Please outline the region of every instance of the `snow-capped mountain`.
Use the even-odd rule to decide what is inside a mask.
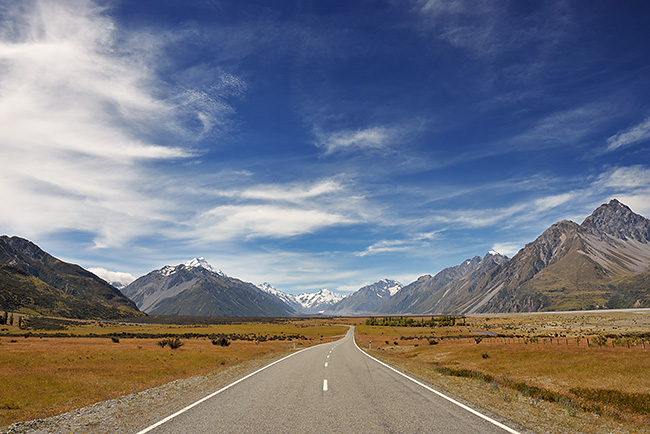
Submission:
[[[388,279],[383,279],[373,284],[368,285],[361,288],[326,310],[327,314],[343,315],[364,314],[373,312],[391,297],[399,292],[403,286],[401,283]]]
[[[222,270],[213,268],[207,261],[204,257],[197,257],[199,258],[194,258],[188,261],[183,265],[190,268],[201,267],[207,270],[217,274],[223,277],[226,277],[226,274]]]
[[[308,313],[322,313],[330,307],[342,300],[345,296],[333,292],[327,289],[322,289],[315,293],[304,293],[296,296],[296,300],[302,305],[303,312]]]
[[[268,282],[265,282],[257,286],[263,291],[275,296],[285,303],[293,308],[299,312],[303,312],[303,305],[297,299],[296,295],[286,293],[274,287]]]
[[[242,316],[257,317],[272,316],[283,317],[296,315],[295,309],[252,284],[228,276],[213,267],[203,258],[195,258],[185,263],[175,266],[166,266],[139,278],[123,289],[123,293],[133,300],[142,310],[148,313],[162,315],[217,316]]]

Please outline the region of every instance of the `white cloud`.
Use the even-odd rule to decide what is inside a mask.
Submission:
[[[568,192],[566,193],[549,196],[537,199],[534,202],[535,208],[535,212],[539,212],[548,210],[559,206],[567,203],[572,200],[576,197],[577,193],[573,192]]]
[[[335,180],[330,179],[310,184],[284,184],[262,185],[238,191],[223,191],[218,194],[225,196],[246,199],[272,201],[301,202],[307,199],[311,199],[334,193],[340,193],[343,189],[341,183]]]
[[[314,209],[305,209],[294,207],[271,205],[227,205],[215,207],[197,217],[191,224],[196,228],[197,236],[209,240],[224,240],[238,237],[251,238],[268,237],[272,238],[289,237],[314,232],[323,228],[337,225],[353,223],[350,219],[342,215]]]
[[[327,133],[318,132],[316,145],[324,149],[326,154],[330,154],[338,152],[350,152],[358,150],[364,150],[387,151],[400,134],[397,129],[379,126],[365,129],[353,130],[344,130],[335,132]]]
[[[366,248],[364,251],[357,253],[358,256],[364,256],[381,253],[400,252],[409,250],[414,247],[411,242],[406,240],[382,240]]]
[[[129,273],[123,272],[118,272],[112,271],[102,268],[89,268],[88,270],[99,277],[106,281],[110,283],[118,282],[124,285],[128,285],[136,279],[134,276]]]
[[[518,243],[507,242],[505,243],[497,243],[493,245],[492,250],[503,255],[510,257],[514,256],[514,255],[524,246]]]
[[[156,75],[157,62],[164,54],[164,39],[153,35],[124,33],[109,17],[106,10],[90,0],[59,1],[35,0],[2,5],[3,24],[0,33],[0,161],[7,162],[0,173],[0,195],[3,199],[0,222],[5,231],[31,237],[63,230],[87,232],[93,236],[97,247],[121,245],[137,236],[145,236],[174,221],[179,206],[166,199],[154,181],[162,174],[146,167],[151,160],[185,159],[196,154],[187,144],[211,128],[215,128],[232,111],[219,97],[218,93],[230,94],[228,89],[241,89],[245,86],[233,76],[225,76],[211,93],[190,89],[177,92],[169,89]],[[196,131],[188,127],[190,118],[198,120],[202,126]]]
[[[650,187],[650,169],[640,165],[634,165],[636,166],[622,167],[615,168],[602,174],[601,175],[596,183],[596,185],[602,188],[626,188],[624,189],[646,188]]]
[[[622,131],[620,131],[607,139],[607,145],[606,152],[613,151],[618,149],[625,148],[643,141],[650,140],[650,117],[639,124]]]

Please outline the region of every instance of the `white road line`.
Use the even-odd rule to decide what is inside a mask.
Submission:
[[[325,362],[324,367],[328,367],[328,362]]]
[[[354,343],[357,349],[365,355],[398,374],[417,384],[422,387],[456,405],[485,420],[499,427],[512,434],[521,434],[521,433],[467,406],[445,395],[423,383],[417,380],[387,364],[377,359],[359,348],[354,339]]]
[[[158,427],[192,408],[217,395],[235,385],[260,372],[274,365],[283,361],[300,353],[317,347],[319,345],[311,347],[305,348],[273,362],[220,389],[205,397],[187,406],[173,414],[146,428],[135,434],[144,434]]]
[[[328,381],[329,380],[325,379],[323,381],[323,391],[328,391]]]
[[[330,358],[330,355],[328,353],[327,358]]]

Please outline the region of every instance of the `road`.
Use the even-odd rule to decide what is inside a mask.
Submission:
[[[337,341],[312,347],[292,355],[217,393],[183,412],[144,429],[140,433],[297,433],[471,433],[496,434],[525,432],[509,422],[509,428],[494,420],[474,414],[472,409],[464,408],[398,373],[363,353],[354,342],[354,331],[352,327],[343,338]]]

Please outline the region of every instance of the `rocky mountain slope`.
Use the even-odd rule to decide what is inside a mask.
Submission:
[[[296,311],[276,297],[263,291],[254,285],[226,275],[222,272],[213,268],[202,258],[196,258],[186,263],[175,266],[166,266],[139,278],[124,288],[123,292],[135,302],[144,312],[160,315],[217,316],[270,317],[285,317],[295,315]]]
[[[299,302],[295,295],[286,293],[274,287],[268,282],[265,282],[258,286],[262,290],[278,298],[286,304],[293,308],[296,312],[301,313],[306,313],[303,311],[304,307],[303,304]]]
[[[511,312],[553,310],[573,310],[614,307],[650,306],[650,288],[642,286],[647,282],[650,263],[650,220],[632,212],[628,207],[614,199],[598,208],[579,225],[570,221],[562,221],[553,225],[534,241],[528,244],[507,263],[496,268],[482,278],[471,283],[468,289],[482,295],[466,303],[455,305],[459,312]]]
[[[90,272],[77,265],[67,263],[52,256],[28,240],[18,237],[0,236],[0,262],[3,266],[0,275],[0,286],[2,290],[0,301],[0,308],[43,314],[74,318],[95,319],[109,319],[142,315],[133,302],[123,295],[119,290]]]
[[[406,286],[377,309],[375,313],[390,314],[439,314],[448,313],[454,309],[453,305],[458,298],[462,297],[461,292],[470,282],[484,275],[497,266],[506,262],[508,258],[495,252],[490,252],[483,257],[476,256],[456,266],[444,269],[434,276],[428,275],[423,275],[414,282]]]
[[[330,315],[355,315],[372,313],[380,306],[401,290],[403,286],[401,283],[388,279],[383,279],[373,284],[368,285],[361,288],[355,292],[349,295],[330,307],[326,309],[324,313]]]

